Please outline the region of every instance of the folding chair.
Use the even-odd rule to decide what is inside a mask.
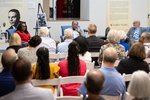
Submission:
[[[121,96],[123,95],[119,94],[121,95],[115,96],[105,95],[101,95],[102,97],[108,100],[121,100]]]
[[[124,80],[126,81],[130,81],[131,79],[132,74],[127,74],[123,73]]]

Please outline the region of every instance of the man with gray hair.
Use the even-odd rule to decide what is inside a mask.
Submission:
[[[114,64],[117,58],[117,52],[113,47],[109,47],[105,49],[103,53],[103,59],[104,65],[103,63],[104,67],[103,65],[99,70],[104,74],[105,80],[104,85],[104,89],[99,93],[102,95],[108,95],[117,96],[121,94],[122,94],[122,98],[121,100],[125,99],[126,88],[124,79],[122,75],[114,68]],[[86,95],[87,93],[87,91],[83,82],[81,86],[78,90],[80,94],[81,92],[81,94]]]
[[[0,97],[7,94],[11,92],[15,89],[15,82],[13,78],[10,73],[11,69],[13,64],[17,58],[17,55],[13,49],[9,49],[3,53],[1,62],[3,66],[4,69],[3,70],[0,74]]]
[[[141,41],[144,45],[146,53],[146,57],[149,58],[150,58],[150,42],[149,44],[150,40],[150,33],[146,32],[143,32],[139,40],[140,43]]]
[[[88,72],[87,76],[86,74],[86,79],[84,83],[86,88],[88,92],[88,98],[85,99],[88,100],[92,100],[90,99],[95,100],[106,100],[104,98],[100,96],[100,92],[102,91],[104,87],[104,83],[105,79],[104,75],[100,70],[96,69],[95,69],[92,71]]]
[[[61,43],[59,43],[56,49],[56,53],[59,53],[57,52],[62,53],[68,53],[68,45],[72,42],[73,34],[73,30],[69,28],[67,29],[65,29],[64,34],[65,41]]]
[[[41,37],[42,41],[38,47],[37,48],[37,49],[41,47],[45,47],[48,48],[50,54],[51,53],[56,53],[56,42],[51,38],[49,38],[49,31],[47,27],[41,27],[40,29],[39,36]]]

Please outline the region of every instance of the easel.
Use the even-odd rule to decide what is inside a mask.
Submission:
[[[38,35],[38,29],[40,29],[38,26],[38,21],[36,21],[36,27],[32,29],[35,29],[35,35]],[[40,13],[39,12],[40,7],[43,14],[43,10],[42,7],[40,3],[38,3],[38,12],[36,13]],[[49,29],[52,27],[47,27]],[[49,36],[51,37],[50,33]]]

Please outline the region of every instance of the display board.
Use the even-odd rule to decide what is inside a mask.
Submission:
[[[107,0],[107,16],[106,27],[110,27],[110,29],[120,30],[127,31],[128,31],[131,26],[131,14],[132,4],[132,0]]]

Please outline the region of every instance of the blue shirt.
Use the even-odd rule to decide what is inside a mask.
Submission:
[[[123,45],[125,48],[125,52],[128,51],[129,51],[129,44],[125,43],[125,41],[120,41],[119,45],[120,44]]]
[[[134,34],[134,36],[133,36],[135,39],[136,40],[140,39],[139,38],[139,32],[140,28],[136,28]]]
[[[11,70],[9,69],[3,69],[3,70],[0,74],[0,97],[5,95],[11,92],[15,89],[15,83],[13,78],[10,73]]]
[[[68,39],[63,42],[58,44],[57,48],[56,49],[56,53],[59,53],[57,52],[62,53],[68,53],[68,45],[73,41],[70,39]]]
[[[123,99],[125,98],[126,88],[124,79],[122,75],[114,68],[104,67],[103,65],[103,67],[99,69],[104,75],[105,79],[104,85],[104,89],[101,91],[101,95],[108,95],[117,96],[121,94],[122,94],[122,99]],[[78,90],[81,94],[86,95],[87,93],[86,86],[85,88],[84,81]]]

